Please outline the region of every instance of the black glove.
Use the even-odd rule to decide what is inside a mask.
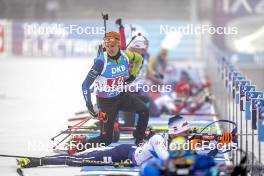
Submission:
[[[86,105],[91,116],[92,115],[93,117],[97,117],[97,115],[98,113],[95,112],[92,104],[88,104]]]
[[[117,22],[115,22],[119,29],[120,28],[124,28],[123,24],[122,23],[122,19],[120,18],[115,21]]]
[[[103,54],[106,50],[101,43],[98,47],[97,54],[97,56],[102,55],[103,55]]]
[[[129,84],[135,80],[137,78],[135,76],[131,75],[130,75],[128,79],[125,80],[125,85],[128,84]]]

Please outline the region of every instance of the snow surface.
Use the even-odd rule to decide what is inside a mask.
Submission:
[[[49,139],[61,130],[67,128],[67,118],[72,117],[74,112],[85,109],[85,105],[82,94],[81,87],[83,81],[91,66],[92,60],[79,58],[73,59],[43,58],[0,58],[0,116],[1,120],[0,127],[0,154],[39,156],[51,155],[53,143]],[[45,169],[39,168],[29,169],[25,169],[25,175],[73,175],[79,172],[80,168],[65,168],[64,169],[58,168]],[[17,175],[15,171],[15,159],[11,158],[0,158],[0,170],[1,174],[6,176]]]

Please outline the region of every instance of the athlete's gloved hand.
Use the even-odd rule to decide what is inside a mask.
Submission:
[[[128,84],[129,84],[135,80],[137,78],[135,76],[131,75],[130,75],[128,79],[125,80],[125,85]]]
[[[97,56],[103,55],[103,54],[105,50],[105,49],[101,43],[98,47],[97,54]]]
[[[124,27],[122,23],[122,19],[120,18],[115,21],[117,22],[115,22],[118,28],[124,28]]]
[[[87,107],[89,112],[93,117],[97,117],[98,113],[95,112],[92,104],[88,104],[86,105]]]

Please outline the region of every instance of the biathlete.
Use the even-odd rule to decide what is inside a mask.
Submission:
[[[118,25],[121,41],[121,50],[123,50],[127,49],[132,52],[134,52],[140,54],[143,58],[142,64],[140,68],[139,73],[135,81],[129,85],[130,89],[128,90],[131,90],[130,93],[139,98],[147,104],[149,102],[149,98],[145,95],[148,93],[142,92],[140,88],[137,89],[137,85],[140,85],[140,83],[142,87],[145,83],[145,79],[146,75],[150,56],[148,52],[149,42],[147,38],[140,33],[133,37],[130,42],[128,46],[126,44],[126,39],[124,27],[121,19],[116,20],[116,21],[117,27]],[[138,115],[134,112],[120,112],[120,116],[123,117],[124,121],[124,126],[126,126],[131,127],[135,125],[135,121],[138,121],[135,119],[138,119]],[[130,71],[131,71],[135,63],[131,62],[129,64]]]
[[[146,96],[144,96],[148,93],[142,91],[139,86],[143,87],[141,86],[145,85],[145,78],[146,74],[149,55],[147,52],[148,45],[148,41],[145,36],[139,35],[141,36],[137,36],[130,44],[128,50],[140,54],[143,58],[143,62],[138,75],[135,81],[129,85],[131,92],[129,93],[140,98],[146,105],[149,101],[149,98]],[[138,118],[137,114],[134,113],[136,112],[124,112],[124,118],[125,126],[129,126],[130,127],[135,125],[135,120],[136,122]],[[132,67],[134,63],[130,63],[130,67]],[[137,87],[138,85],[138,89]]]
[[[188,113],[193,114],[197,111],[206,106],[210,106],[211,100],[211,99],[210,95],[205,95],[201,94],[201,93],[195,96],[190,96],[190,87],[187,83],[179,82],[176,86],[175,91],[173,91],[169,93],[164,94],[150,101],[150,116],[153,117],[160,117],[160,115],[164,113],[167,114],[171,114]]]
[[[148,66],[147,78],[153,82],[153,84],[163,84],[163,80],[166,70],[166,69],[168,65],[168,57],[167,59],[168,54],[168,50],[163,48],[162,48],[159,53],[157,57],[150,58],[150,60]]]
[[[67,154],[50,156],[39,158],[21,158],[17,164],[22,168],[27,168],[40,166],[47,165],[58,165],[81,166],[85,166],[98,165],[98,163],[105,164],[113,163],[117,163],[129,160],[135,165],[140,165],[148,160],[152,158],[158,158],[162,160],[166,160],[169,158],[168,145],[175,137],[180,136],[185,136],[189,135],[189,131],[190,127],[188,122],[180,116],[177,115],[169,119],[169,128],[168,133],[160,134],[156,134],[150,131],[149,134],[145,135],[145,143],[138,147],[132,144],[123,144],[113,147],[105,147],[97,149],[89,149],[83,152],[72,155]]]
[[[158,158],[153,158],[149,160],[143,164],[142,165],[140,169],[140,176],[171,176],[169,175],[178,176],[216,176],[220,175],[217,167],[213,157],[205,155],[197,155],[190,151],[184,150],[186,151],[180,151],[174,150],[176,151],[170,151],[170,154],[168,159],[166,160],[162,160]]]
[[[92,104],[90,88],[93,83],[96,90],[97,103],[100,111],[105,113],[106,117],[104,121],[101,121],[101,129],[100,136],[84,141],[84,143],[94,144],[103,143],[107,146],[112,143],[113,130],[115,121],[119,110],[131,112],[135,112],[140,116],[134,134],[136,144],[139,144],[143,140],[149,117],[149,111],[142,100],[137,97],[130,94],[125,91],[120,91],[119,86],[133,82],[136,78],[142,64],[143,59],[141,55],[127,50],[123,51],[120,50],[120,34],[116,32],[107,32],[105,36],[103,44],[106,50],[103,54],[98,56],[95,60],[94,64],[90,70],[82,86],[83,93],[89,113],[93,116],[97,116],[97,112],[95,112]],[[129,73],[129,61],[133,62],[133,67]]]

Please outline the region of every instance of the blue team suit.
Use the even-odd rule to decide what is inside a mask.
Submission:
[[[99,161],[108,162],[121,162],[126,160],[129,159],[133,162],[133,154],[136,148],[136,146],[132,144],[122,144],[117,146],[110,149],[106,149],[102,150],[103,149],[92,151],[93,152],[84,153],[73,155],[63,154],[65,155],[58,155],[46,157],[43,158],[43,164],[46,165],[61,165],[76,166],[80,167],[81,166],[89,166],[94,165],[90,162],[85,162],[85,160]]]

